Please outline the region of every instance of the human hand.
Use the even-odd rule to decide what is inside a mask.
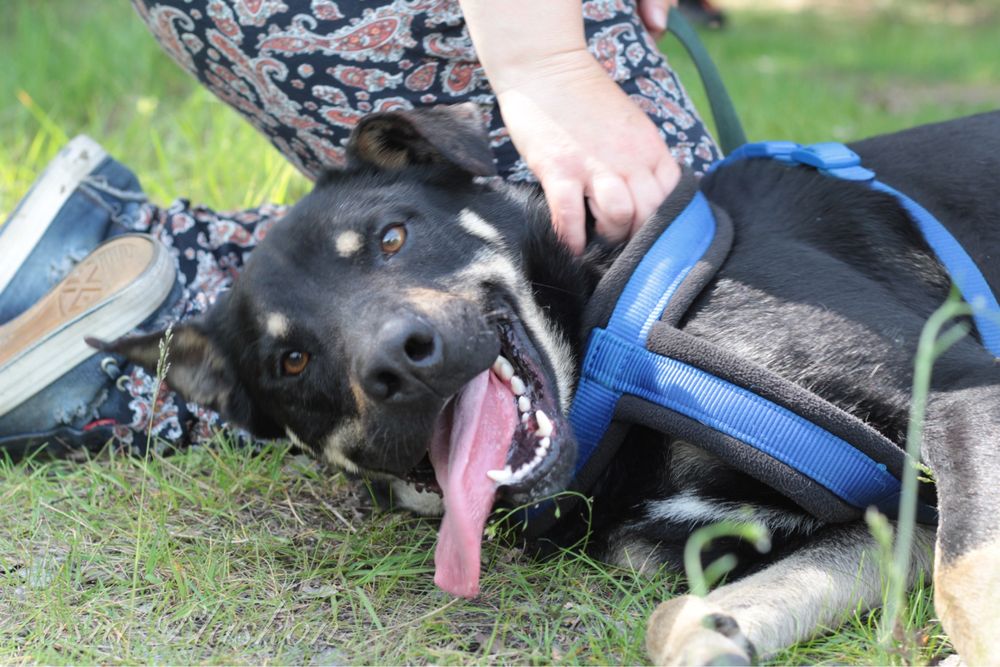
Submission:
[[[631,101],[586,49],[559,53],[533,64],[520,75],[506,70],[505,85],[496,92],[501,111],[513,143],[542,186],[552,214],[553,225],[562,240],[574,253],[581,253],[585,244],[585,196],[596,221],[596,233],[612,241],[621,241],[632,235],[658,207],[680,180],[680,169],[651,120]]]
[[[677,5],[679,0],[638,0],[638,13],[644,25],[654,38],[658,39],[662,36],[666,29],[669,9]]]

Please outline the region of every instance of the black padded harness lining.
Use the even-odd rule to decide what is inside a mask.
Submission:
[[[688,274],[647,338],[646,347],[652,352],[682,361],[755,393],[804,417],[850,444],[875,461],[884,464],[892,476],[901,477],[906,456],[899,447],[859,419],[801,387],[768,370],[676,328],[691,304],[711,281],[728,256],[733,240],[733,225],[727,213],[712,204],[717,226],[715,238],[703,257]],[[860,519],[862,512],[802,473],[751,446],[678,413],[633,396],[624,395],[616,405],[614,420],[600,444],[568,489],[586,495],[626,438],[631,424],[642,425],[705,449],[727,464],[783,494],[820,520],[833,523]],[[689,172],[685,172],[679,185],[651,219],[630,242],[599,283],[584,313],[584,338],[596,327],[606,327],[619,297],[634,270],[650,246],[690,202],[697,191],[699,181]],[[541,536],[556,522],[556,514],[567,514],[579,500],[575,495],[566,495],[550,504],[559,510],[534,513],[524,529],[529,536]],[[921,483],[920,498],[931,505],[936,504],[933,484]]]

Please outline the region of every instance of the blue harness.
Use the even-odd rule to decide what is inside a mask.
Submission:
[[[727,254],[732,236],[731,222],[699,192],[640,258],[619,296],[607,324],[591,331],[570,416],[579,451],[573,488],[585,491],[623,440],[629,424],[638,423],[695,442],[737,468],[776,489],[819,518],[833,522],[857,519],[871,505],[893,517],[897,511],[905,454],[899,447],[855,417],[763,368],[734,357],[674,327],[694,297],[683,285],[698,273],[697,290],[706,283]],[[767,158],[788,164],[812,167],[831,177],[868,183],[871,188],[894,195],[911,217],[975,313],[974,320],[985,348],[1000,358],[1000,306],[975,263],[945,227],[917,202],[876,179],[853,151],[839,142],[804,146],[789,142],[748,143],[712,168],[738,159]],[[552,501],[528,513],[528,532],[538,534],[552,522]],[[933,488],[923,484],[917,517],[922,523],[936,523]],[[715,253],[715,268],[705,269],[706,258]]]

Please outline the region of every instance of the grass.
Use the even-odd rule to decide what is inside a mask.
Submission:
[[[278,445],[257,453],[231,448],[223,437],[214,448],[151,461],[110,457],[80,464],[50,463],[2,467],[2,500],[11,519],[0,538],[0,573],[5,573],[0,601],[0,661],[78,662],[359,662],[363,663],[444,662],[634,662],[641,659],[641,633],[628,621],[647,614],[659,596],[670,590],[670,582],[601,569],[578,554],[567,553],[544,565],[528,560],[519,551],[497,545],[486,550],[490,573],[483,581],[483,595],[475,601],[455,600],[436,590],[431,582],[434,527],[428,522],[397,513],[372,519],[364,489],[347,485]],[[145,484],[145,505],[140,507],[141,485]],[[133,577],[133,563],[139,557],[138,577]]]
[[[716,61],[751,140],[786,139],[802,142],[849,140],[997,108],[1000,103],[1000,42],[995,38],[1000,21],[1000,7],[988,2],[973,3],[983,12],[975,23],[948,23],[934,17],[908,18],[903,9],[913,4],[946,4],[911,0],[882,2],[883,11],[871,10],[846,17],[831,13],[780,14],[757,12],[734,14],[730,30],[703,35],[707,47]],[[691,91],[699,109],[707,109],[693,70],[679,46],[668,41],[666,46],[673,65]],[[863,7],[880,5],[866,2]]]
[[[0,663],[590,663],[641,663],[643,623],[655,604],[676,590],[677,577],[604,567],[575,552],[564,552],[542,564],[495,540],[485,545],[483,595],[474,601],[454,600],[436,590],[431,582],[434,523],[401,514],[374,515],[366,490],[275,444],[254,452],[234,447],[221,435],[215,446],[146,461],[106,454],[88,462],[0,462]],[[255,131],[166,59],[127,6],[102,0],[7,1],[0,31],[0,212],[9,211],[66,138],[88,132],[135,170],[153,199],[164,203],[178,195],[222,209],[296,200],[309,186]],[[706,36],[752,139],[783,138],[806,141],[859,137],[995,107],[1000,95],[1000,14],[984,10],[974,23],[953,23],[904,12],[900,0],[875,10],[840,14],[734,12],[729,31]],[[878,645],[874,614],[852,613],[836,632],[785,651],[774,662],[853,664],[927,662],[949,649],[934,618],[928,589],[912,593],[904,612],[906,636],[918,646],[916,655],[894,653]],[[683,56],[672,59],[698,100],[700,94]]]

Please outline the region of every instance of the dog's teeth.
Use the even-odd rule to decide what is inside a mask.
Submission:
[[[549,437],[542,437],[538,442],[538,446],[542,451],[546,451],[550,448],[551,441]]]
[[[530,414],[526,412],[521,414],[521,422],[526,424],[529,420],[530,416]]]
[[[514,374],[514,370],[512,365],[503,355],[497,357],[493,365],[493,369],[496,375],[502,380],[506,382],[510,381]]]
[[[518,483],[522,481],[533,471],[537,464],[537,461],[533,460],[523,465],[516,472],[513,479],[508,483]]]
[[[514,375],[509,378],[510,387],[512,391],[515,395],[519,396],[523,395],[526,391],[526,386],[523,381],[518,376]]]
[[[550,436],[553,430],[553,426],[551,421],[548,417],[542,410],[538,410],[535,414],[537,424],[537,428],[535,432],[536,436],[543,438]]]
[[[512,476],[512,472],[509,465],[502,470],[490,470],[486,472],[486,475],[493,481],[499,484],[505,483],[511,480]]]
[[[523,413],[527,413],[530,411],[531,407],[530,399],[526,396],[523,395],[518,398],[517,402],[519,411]]]

